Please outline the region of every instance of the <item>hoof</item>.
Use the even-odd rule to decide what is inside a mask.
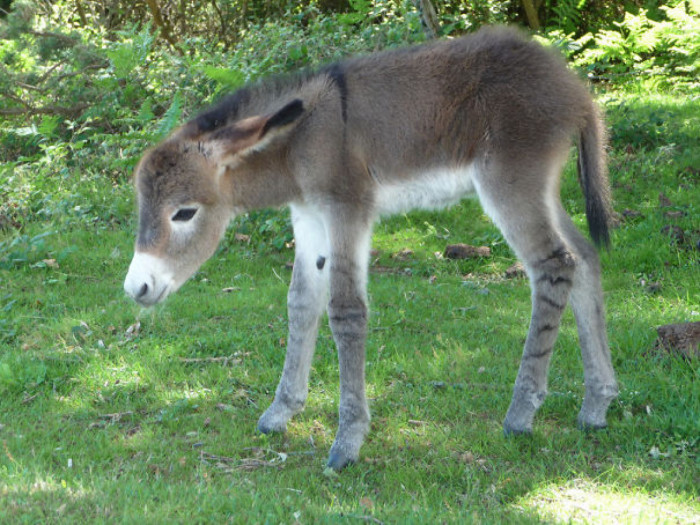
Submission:
[[[577,420],[577,427],[580,431],[585,432],[593,432],[607,429],[607,423],[599,424],[593,424],[584,422],[580,420]]]
[[[525,429],[521,429],[509,428],[504,425],[503,429],[503,433],[506,438],[517,436],[532,436],[532,430]]]
[[[274,430],[258,423],[256,429],[258,433],[266,435],[274,434]]]
[[[327,467],[337,472],[341,471],[348,466],[355,464],[356,460],[348,457],[342,453],[338,452],[331,451],[327,463]]]
[[[257,427],[257,431],[263,434],[267,435],[275,433],[286,433],[286,424],[281,425],[277,424],[271,424],[267,421],[263,421],[264,418],[261,418],[258,422]]]
[[[532,435],[532,428],[527,426],[513,425],[507,417],[503,424],[503,433],[505,437],[517,436],[522,435]]]
[[[521,428],[513,427],[507,424],[508,423],[503,423],[503,434],[505,437],[520,436],[532,436],[532,428]]]

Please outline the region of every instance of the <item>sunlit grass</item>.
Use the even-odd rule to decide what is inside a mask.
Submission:
[[[512,504],[513,508],[528,511],[533,511],[545,521],[559,523],[617,523],[621,524],[658,523],[690,524],[697,523],[700,518],[696,503],[691,495],[681,496],[672,492],[665,493],[659,492],[651,495],[639,490],[630,490],[624,487],[611,486],[584,479],[574,479],[561,484],[547,484],[536,489]]]

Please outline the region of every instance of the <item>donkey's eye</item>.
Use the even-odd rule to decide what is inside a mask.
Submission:
[[[172,221],[180,221],[185,222],[190,220],[194,217],[197,212],[197,208],[182,208],[177,211],[171,218]]]

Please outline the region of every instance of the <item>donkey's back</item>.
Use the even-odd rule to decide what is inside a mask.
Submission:
[[[463,163],[484,155],[508,156],[522,160],[559,147],[581,128],[590,114],[593,106],[587,91],[558,55],[506,28],[494,28],[480,32],[474,37],[451,40],[354,59],[331,68],[332,78],[343,78],[342,83],[337,83],[347,117],[344,123],[352,143],[367,156],[392,162],[402,160],[408,170],[446,162]]]

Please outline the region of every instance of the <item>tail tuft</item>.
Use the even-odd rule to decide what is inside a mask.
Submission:
[[[611,202],[610,188],[607,174],[606,151],[605,153],[606,137],[603,122],[595,106],[581,131],[578,147],[578,169],[579,179],[586,203],[586,214],[591,238],[597,246],[609,248],[610,244]]]

